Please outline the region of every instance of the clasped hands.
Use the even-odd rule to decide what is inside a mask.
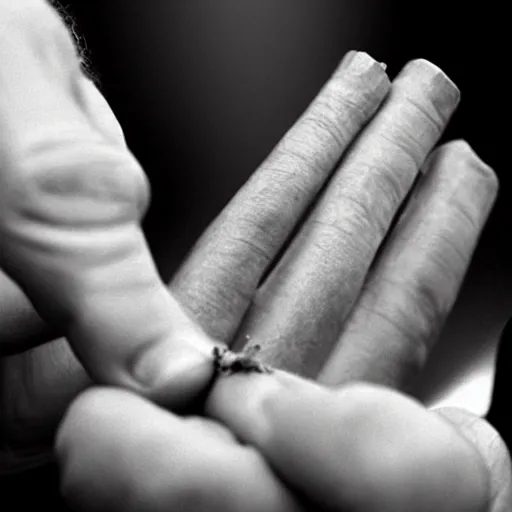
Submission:
[[[203,235],[167,287],[162,283],[139,225],[149,203],[149,186],[141,167],[127,147],[120,126],[98,89],[81,71],[77,48],[57,13],[41,0],[0,1],[0,264],[2,268],[0,302],[2,466],[6,472],[44,459],[54,441],[66,499],[79,510],[301,511],[306,510],[497,512],[508,508],[511,497],[510,460],[498,434],[483,420],[458,409],[430,411],[402,392],[421,367],[454,302],[498,189],[496,176],[463,141],[455,141],[434,149],[459,100],[459,90],[441,70],[423,59],[409,62],[391,83],[382,65],[364,53],[350,51],[309,107]],[[262,360],[277,369],[272,374],[237,374],[215,379],[212,350],[219,343],[240,350],[247,335],[262,346]]]

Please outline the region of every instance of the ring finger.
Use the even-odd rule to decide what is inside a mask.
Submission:
[[[426,171],[385,247],[343,329],[336,348],[319,376],[320,381],[329,385],[339,385],[354,380],[365,380],[402,389],[406,387],[413,375],[420,370],[448,314],[452,308],[470,262],[471,257],[497,195],[498,183],[494,172],[478,158],[466,142],[456,141],[439,147],[429,159]]]

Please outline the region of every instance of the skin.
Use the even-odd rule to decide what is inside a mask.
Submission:
[[[444,145],[430,156],[427,175],[376,262],[372,261],[399,205],[459,100],[457,90],[440,70],[426,61],[410,62],[391,85],[380,65],[364,53],[349,54],[324,90],[251,179],[206,232],[167,289],[158,278],[139,225],[149,197],[143,172],[125,145],[120,127],[101,95],[80,72],[72,40],[55,12],[41,1],[1,2],[1,61],[14,64],[0,68],[2,88],[0,202],[1,265],[5,272],[2,304],[20,304],[26,327],[2,309],[2,362],[2,429],[11,452],[48,446],[60,421],[56,442],[64,495],[81,510],[252,510],[399,510],[502,511],[510,504],[510,461],[497,433],[482,420],[458,410],[431,411],[391,387],[402,388],[411,372],[418,371],[456,296],[476,242],[497,193],[496,175],[462,141]],[[219,378],[207,392],[213,370],[211,350],[215,339],[236,347],[238,331],[259,343],[280,338],[266,349],[266,362],[323,380],[330,388],[285,371]],[[329,177],[330,185],[282,258],[260,285],[260,281],[304,212]],[[301,283],[300,297],[290,293],[289,280]],[[336,163],[357,135],[359,140],[337,167]],[[177,415],[182,405],[194,406],[195,414]],[[397,283],[396,264],[405,271],[406,280]],[[364,149],[380,147],[390,161]],[[363,225],[370,228],[365,236],[352,237]],[[66,336],[48,344],[53,332]],[[315,271],[314,279],[304,278],[308,267]],[[394,104],[404,117],[389,114]],[[327,232],[333,245],[324,244]],[[316,348],[307,345],[313,335]]]

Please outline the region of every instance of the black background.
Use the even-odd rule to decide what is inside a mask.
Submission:
[[[352,49],[364,50],[385,63],[392,78],[409,59],[424,57],[441,67],[462,90],[462,102],[443,139],[462,138],[468,140],[481,158],[494,168],[502,183],[499,198],[479,245],[461,295],[444,335],[461,341],[453,342],[452,358],[474,357],[465,348],[468,337],[480,337],[476,344],[482,351],[495,341],[512,310],[512,262],[508,241],[511,217],[508,205],[511,199],[508,155],[511,145],[508,126],[510,93],[507,15],[498,2],[473,3],[376,1],[372,0],[92,0],[63,2],[68,14],[75,20],[76,30],[102,90],[124,128],[128,144],[142,164],[152,183],[152,205],[143,224],[162,276],[167,280],[196,238],[255,169],[309,103],[346,52]],[[434,352],[427,368],[440,387],[451,376],[450,370],[439,361],[448,355]],[[48,470],[17,483],[26,493],[38,478],[41,489],[52,476]],[[42,505],[49,495],[40,494]],[[420,381],[417,395],[423,395]]]

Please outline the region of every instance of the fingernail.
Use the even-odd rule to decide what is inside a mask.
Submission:
[[[401,89],[407,90],[408,94],[420,94],[423,96],[428,95],[436,112],[434,112],[434,119],[440,116],[442,118],[442,122],[446,122],[451,116],[460,101],[460,91],[454,82],[436,65],[424,59],[416,59],[407,63],[396,78],[393,84],[398,84]]]

